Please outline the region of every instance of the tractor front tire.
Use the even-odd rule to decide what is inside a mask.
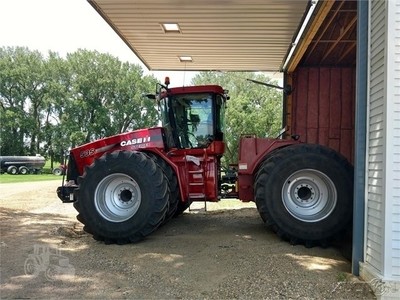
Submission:
[[[353,169],[346,159],[331,149],[318,145],[302,144],[285,147],[276,152],[264,161],[260,167],[256,177],[255,186],[255,197],[258,210],[265,223],[271,227],[278,235],[294,244],[302,243],[309,247],[317,245],[327,245],[332,238],[351,224],[352,215]]]
[[[155,230],[164,220],[168,207],[169,194],[168,181],[162,169],[150,158],[145,153],[129,151],[117,151],[103,155],[87,168],[83,176],[78,178],[79,187],[75,193],[77,200],[74,204],[79,213],[77,219],[85,225],[84,230],[89,233],[97,240],[103,241],[107,244],[115,243],[122,244],[140,241]]]
[[[177,209],[174,215],[174,217],[177,217],[181,215],[186,210],[190,207],[191,203],[192,202],[186,201],[188,202],[181,202],[181,200],[178,204]]]

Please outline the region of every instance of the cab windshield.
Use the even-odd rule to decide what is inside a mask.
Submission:
[[[198,93],[196,94],[183,94],[170,96],[169,98],[163,98],[160,103],[161,109],[161,114],[163,127],[165,128],[168,136],[168,132],[173,134],[169,138],[168,144],[174,143],[177,147],[184,148],[206,148],[215,138],[215,118],[213,117],[216,113],[213,104],[215,101],[215,94],[209,93]]]

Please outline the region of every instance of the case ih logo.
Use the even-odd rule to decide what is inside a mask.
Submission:
[[[123,146],[136,145],[150,142],[150,136],[146,136],[148,137],[139,138],[135,138],[130,140],[122,141],[120,144],[120,146],[125,147]]]

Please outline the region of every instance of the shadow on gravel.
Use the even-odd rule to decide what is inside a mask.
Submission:
[[[123,246],[102,244],[93,240],[91,236],[82,232],[82,228],[74,219],[54,214],[36,214],[4,209],[0,209],[1,249],[1,298],[111,298],[160,299],[284,299],[288,298],[363,299],[375,299],[367,285],[350,275],[350,265],[335,248],[314,248],[308,249],[303,246],[294,246],[282,241],[272,232],[265,228],[256,210],[252,208],[194,213],[186,213],[164,225],[142,242]],[[42,260],[39,272],[27,271],[26,260],[39,256]]]

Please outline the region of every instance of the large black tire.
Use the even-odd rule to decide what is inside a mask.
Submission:
[[[54,175],[59,176],[63,175],[63,170],[60,168],[54,168],[52,172],[53,174]]]
[[[77,219],[85,225],[84,230],[89,233],[97,240],[103,241],[107,244],[113,243],[122,244],[139,241],[154,231],[163,221],[167,212],[169,195],[168,180],[165,176],[163,171],[153,160],[143,153],[127,151],[116,151],[104,155],[87,168],[83,176],[78,178],[79,188],[74,192],[77,200],[73,205],[79,213]]]
[[[181,200],[178,204],[177,209],[174,215],[176,217],[177,217],[182,214],[185,210],[189,208],[191,204],[191,202],[187,201],[189,202],[181,202]]]
[[[147,153],[152,159],[158,163],[160,167],[164,170],[165,174],[169,180],[170,196],[169,205],[170,205],[165,219],[163,223],[165,223],[171,219],[172,217],[176,217],[182,214],[185,210],[189,208],[191,202],[182,202],[177,178],[175,173],[171,167],[160,157],[152,153]]]
[[[18,170],[16,166],[9,166],[7,169],[7,173],[11,175],[15,175],[18,174]]]
[[[29,173],[29,169],[27,167],[23,166],[22,166],[20,167],[19,168],[19,174],[24,175],[30,174]]]
[[[346,159],[331,149],[319,145],[300,144],[286,147],[276,152],[264,161],[260,167],[255,180],[255,197],[257,208],[264,222],[274,230],[278,235],[294,244],[303,243],[307,246],[326,245],[337,234],[351,224],[352,215],[353,175],[353,169]]]
[[[169,208],[166,214],[165,219],[163,223],[168,222],[175,214],[177,210],[178,204],[180,201],[180,192],[178,184],[178,180],[176,175],[173,169],[166,163],[164,159],[152,153],[145,153],[155,161],[164,172],[165,175],[168,179],[170,195],[169,198]]]

